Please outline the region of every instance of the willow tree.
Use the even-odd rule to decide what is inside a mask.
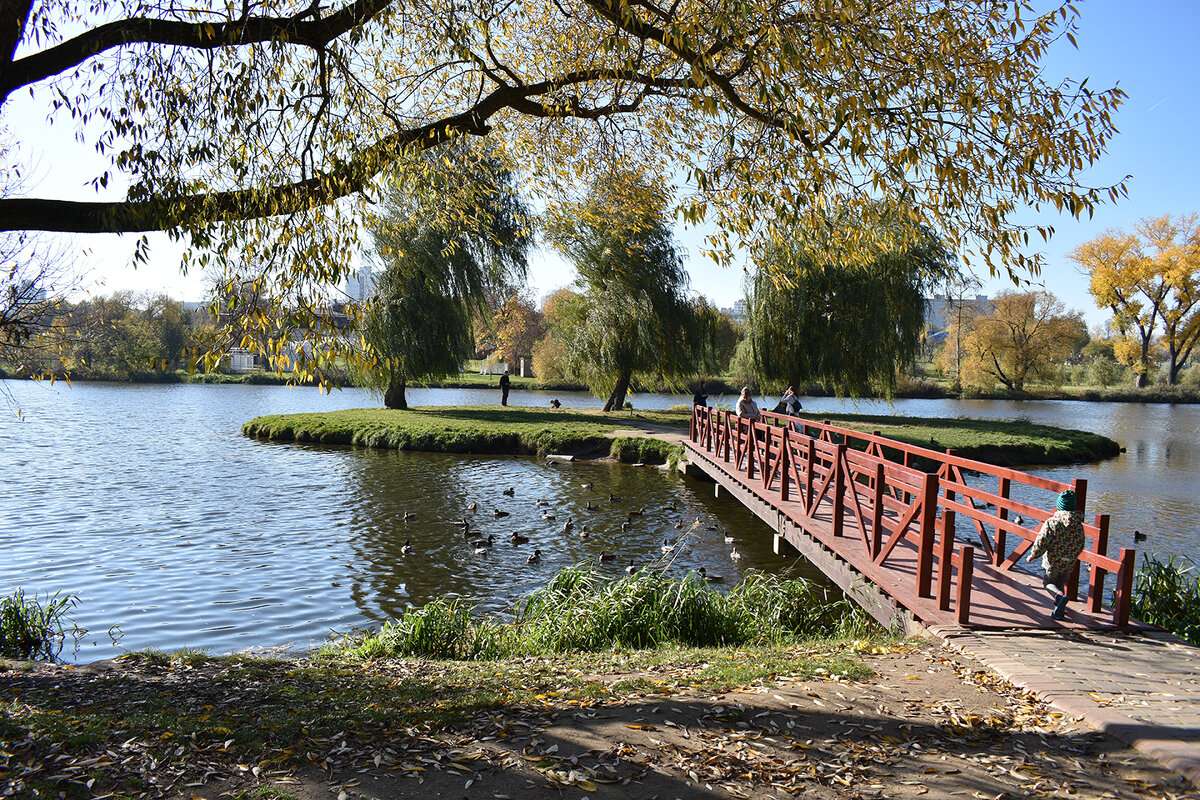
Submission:
[[[827,238],[814,241],[797,240],[772,249],[747,282],[748,338],[754,366],[761,380],[781,384],[819,383],[842,395],[857,396],[876,391],[890,398],[894,394],[897,370],[911,365],[919,349],[925,325],[925,297],[936,285],[944,282],[955,273],[955,256],[934,233],[925,230],[919,240],[892,249],[878,248],[866,262],[843,258]],[[830,231],[840,230],[839,242],[863,224],[844,215],[830,221]]]
[[[708,352],[697,335],[699,316],[687,293],[689,279],[665,218],[666,196],[630,173],[610,173],[596,182],[586,200],[548,222],[547,237],[577,269],[579,294],[566,296],[557,312],[557,334],[566,344],[568,369],[599,395],[607,395],[604,412],[622,409],[635,372],[672,382],[683,380]]]
[[[489,297],[500,295],[525,277],[527,251],[531,243],[528,209],[515,190],[512,175],[485,149],[455,146],[434,170],[438,175],[437,205],[458,207],[451,215],[439,216],[424,199],[407,194],[402,185],[392,184],[382,219],[372,227],[375,260],[383,267],[376,289],[362,316],[363,371],[370,382],[383,390],[386,407],[405,409],[407,383],[457,374],[462,362],[474,355],[473,319],[486,309]]]
[[[348,275],[384,172],[400,175],[409,192],[432,191],[425,162],[414,154],[462,137],[489,137],[552,202],[611,163],[687,178],[678,209],[688,221],[705,220],[714,232],[705,250],[727,262],[741,249],[756,257],[793,234],[816,235],[829,207],[867,214],[877,201],[914,210],[904,237],[917,239],[922,225],[941,231],[957,253],[980,252],[995,269],[1036,273],[1040,262],[1020,249],[1032,234],[1050,235],[1048,226],[1025,227],[1016,216],[1027,207],[1064,209],[1077,216],[1125,193],[1125,185],[1088,186],[1081,177],[1099,160],[1115,130],[1112,115],[1125,94],[1047,78],[1046,51],[1075,35],[1078,13],[1069,1],[1038,15],[1028,2],[809,0],[780,4],[685,0],[665,5],[624,0],[435,0],[417,5],[390,0],[215,2],[203,0],[117,0],[45,2],[2,0],[0,4],[0,106],[29,92],[54,125],[71,126],[108,161],[94,179],[96,198],[55,199],[26,195],[0,199],[0,229],[103,232],[167,231],[190,242],[195,259],[257,289],[240,325],[251,329],[256,317],[284,313],[296,325],[321,312],[324,287]],[[845,242],[860,262],[870,262],[875,245],[867,236]]]

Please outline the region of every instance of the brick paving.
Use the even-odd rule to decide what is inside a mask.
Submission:
[[[1200,787],[1200,649],[1170,634],[1159,632],[1124,633],[1092,631],[984,631],[957,629],[933,630],[941,639],[991,668],[1010,682],[1037,694],[1065,712],[1151,756]]]

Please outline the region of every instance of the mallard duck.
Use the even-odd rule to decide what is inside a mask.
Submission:
[[[724,580],[723,576],[717,575],[712,575],[707,573],[706,568],[702,566],[697,571],[700,576],[706,581],[710,583],[720,583]]]
[[[541,519],[548,521],[554,521],[557,517],[551,512],[543,512],[541,515]]]
[[[1148,535],[1135,530],[1133,535],[1135,542],[1139,542],[1147,540]]]
[[[726,529],[722,530],[724,541],[726,543],[731,544],[734,542],[734,538]]]
[[[671,502],[663,507],[663,510],[670,511],[677,511],[677,506],[675,502]]]
[[[540,563],[541,559],[541,554],[539,549],[535,549],[534,553],[527,558],[527,564],[536,564]]]
[[[464,531],[464,536],[468,539],[481,537],[483,536],[482,531],[478,529],[466,528]]]
[[[468,519],[464,518],[460,520],[456,520],[451,523],[452,524],[459,527],[468,528],[469,524]]]
[[[603,550],[598,557],[598,562],[602,564],[611,562],[616,558],[615,554]]]
[[[579,535],[580,539],[585,539],[589,537],[590,533],[587,525],[583,525],[580,530]]]
[[[562,530],[565,533],[570,532],[574,528],[574,524],[572,520],[568,519],[564,524]]]
[[[407,555],[413,553],[414,549],[410,543],[410,540],[406,538],[405,542],[400,549],[401,554]]]
[[[513,532],[510,536],[510,541],[514,544],[521,544],[525,543],[529,541],[529,537],[522,534],[518,532]]]
[[[589,498],[586,505],[585,510],[592,511],[599,510],[599,506],[595,505]]]
[[[683,528],[684,526],[682,522],[683,521],[677,521],[674,526],[674,528],[678,530]]]
[[[621,524],[621,530],[624,532],[631,530],[632,526],[631,522],[627,520]]]
[[[506,517],[510,515],[510,512],[504,511],[498,509],[494,509],[493,512],[495,517],[498,518]]]
[[[1022,516],[1021,515],[1017,515],[1014,519],[1013,521],[1018,525],[1022,525],[1024,524],[1024,520]]]
[[[634,517],[638,516],[642,516],[644,512],[644,509],[637,509],[628,511],[628,518],[632,519]]]
[[[614,494],[609,494],[608,498],[610,503],[615,502],[621,501],[622,497]]]
[[[730,558],[735,561],[739,561],[743,558],[742,554],[738,552],[735,547],[730,553]]]
[[[669,538],[664,538],[663,543],[660,550],[664,553],[668,553],[672,552],[675,548],[675,544],[671,542]]]
[[[487,553],[494,543],[494,535],[489,534],[488,538],[478,541],[476,544],[474,553],[478,554],[483,554]]]
[[[416,519],[416,514],[409,511],[405,511],[403,517],[403,522],[408,522]]]
[[[467,511],[473,512],[477,510],[478,506],[477,502],[473,502],[467,505]]]
[[[548,506],[550,501],[543,499],[537,499],[534,501],[534,505],[539,507],[542,506]]]
[[[584,490],[589,490],[593,488],[593,483],[589,482],[582,484],[581,487]]]
[[[628,564],[625,568],[626,573],[632,575],[637,571],[637,567],[635,565],[634,560],[631,559]]]
[[[502,492],[505,496],[512,497],[515,495],[515,487],[510,487]]]

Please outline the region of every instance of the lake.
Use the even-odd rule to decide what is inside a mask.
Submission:
[[[713,497],[712,485],[652,468],[592,462],[553,465],[530,457],[487,458],[258,442],[240,436],[241,423],[262,414],[374,406],[380,401],[366,390],[350,389],[323,394],[314,389],[265,386],[141,385],[78,383],[71,387],[6,380],[0,386],[23,409],[23,422],[8,408],[0,416],[0,547],[0,591],[68,592],[80,597],[75,619],[90,631],[78,660],[116,655],[106,632],[115,625],[120,649],[198,647],[220,652],[251,648],[310,647],[334,631],[374,625],[412,605],[449,592],[473,598],[482,609],[503,613],[562,566],[595,562],[602,551],[616,553],[617,561],[599,568],[618,574],[631,559],[638,567],[662,558],[662,540],[690,530],[670,558],[674,575],[703,566],[734,583],[745,569],[812,569],[771,553],[769,529],[733,500]],[[1104,463],[1035,469],[1040,474],[1089,479],[1089,509],[1113,514],[1112,547],[1131,546],[1134,528],[1150,534],[1138,548],[1196,556],[1200,494],[1199,407],[1102,403],[902,400],[889,413],[917,416],[1024,417],[1036,422],[1093,430],[1116,438],[1129,452]],[[413,405],[496,403],[495,390],[416,389],[408,394]],[[552,396],[570,408],[601,404],[585,394],[513,391],[510,404],[546,406]],[[810,398],[804,410],[814,416],[838,410],[889,414],[885,403]],[[479,555],[452,522],[467,516],[496,542],[489,552]],[[679,395],[636,395],[635,407],[660,408],[689,400]],[[535,546],[544,554],[540,566],[525,563]],[[511,544],[513,532],[530,538],[527,544]],[[745,556],[737,563],[729,557],[733,546]],[[406,539],[415,552],[401,554]]]

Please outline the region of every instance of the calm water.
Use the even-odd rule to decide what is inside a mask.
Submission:
[[[771,553],[769,529],[733,500],[712,498],[712,486],[647,468],[585,463],[554,466],[529,458],[480,458],[260,443],[240,436],[240,423],[259,414],[378,405],[378,400],[362,390],[321,393],[285,387],[79,384],[71,388],[8,381],[0,385],[23,407],[25,422],[0,412],[0,593],[19,585],[29,590],[72,592],[81,598],[77,621],[92,630],[80,660],[114,655],[105,630],[119,624],[124,648],[198,646],[220,651],[291,644],[303,648],[335,631],[377,623],[405,607],[450,592],[475,598],[485,608],[503,611],[563,565],[594,561],[603,549],[618,554],[615,574],[631,559],[641,565],[660,557],[662,540],[700,517],[702,526],[685,539],[671,569],[680,572],[702,565],[734,582],[744,568],[782,569],[793,563]],[[1017,418],[1104,432],[1129,449],[1126,455],[1103,463],[1036,470],[1042,474],[1089,479],[1089,509],[1113,513],[1113,546],[1131,546],[1134,528],[1152,535],[1138,548],[1200,556],[1196,520],[1200,511],[1200,407],[1124,404],[913,400],[896,402],[893,414]],[[498,392],[483,390],[415,390],[409,396],[413,404],[495,403]],[[477,555],[451,521],[465,516],[470,502],[480,505],[473,522],[497,541],[489,554]],[[584,394],[513,392],[511,403],[544,406],[555,396],[568,407],[599,404]],[[890,413],[886,404],[810,399],[805,410]],[[643,394],[632,398],[637,407],[665,407],[687,398]],[[745,559],[734,564],[721,529],[729,529]],[[535,546],[543,550],[543,564],[531,568],[524,561]],[[620,530],[630,510],[644,509],[629,531]],[[531,540],[515,547],[506,538],[516,530]],[[399,553],[406,538],[417,552]],[[568,517],[577,529],[561,532]],[[497,520],[494,507],[511,513]],[[557,519],[540,518],[548,508]]]

